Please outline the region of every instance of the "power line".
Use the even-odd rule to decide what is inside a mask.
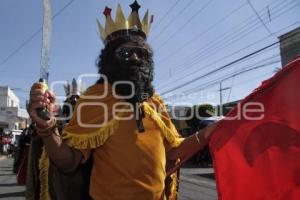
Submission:
[[[281,31],[293,26],[299,23],[300,21],[298,21],[292,24],[290,24],[290,25],[275,32],[276,33],[281,32]],[[249,59],[252,59],[250,58],[254,56],[251,56],[243,60],[245,61]],[[265,53],[263,51],[257,54],[256,55],[256,56],[262,53]],[[275,46],[270,49],[269,50],[273,49],[275,47],[277,46]],[[217,60],[215,63],[218,62]],[[235,63],[236,64],[239,62]],[[193,74],[196,72],[192,73]],[[214,64],[213,62],[212,64]],[[191,75],[190,73],[189,75]],[[180,80],[179,78],[178,80]],[[185,76],[186,78],[186,75]]]
[[[260,40],[253,43],[243,48],[238,50],[239,51],[234,52],[231,54],[227,56],[223,57],[217,61],[217,62],[231,56],[238,53],[243,50],[250,47],[250,46],[254,46],[253,45],[260,42],[268,37],[271,37],[269,36],[266,37],[261,39]],[[213,64],[217,63],[216,62],[212,62],[214,63],[205,66],[205,68],[201,68],[200,70],[199,69],[188,74],[183,75],[186,77],[187,76],[193,75],[195,72],[202,70]],[[282,31],[283,30],[295,25],[295,24],[299,23],[299,21],[294,23],[293,24],[283,28],[278,31],[274,32],[277,33],[278,33]],[[193,62],[192,60],[192,65],[194,65],[198,63],[194,61]],[[276,16],[276,18],[282,14],[283,12],[280,13],[280,14]],[[197,59],[201,58],[199,55]],[[218,46],[218,48],[215,52],[220,48]],[[208,56],[204,57],[204,59],[208,58],[206,57]],[[180,80],[182,79],[178,79],[176,80]],[[299,4],[300,3],[296,4],[299,5]],[[191,67],[191,65],[188,66]],[[186,66],[185,68],[186,71]],[[202,52],[204,52],[203,50]],[[183,65],[185,66],[187,65]],[[177,74],[179,74],[178,72]]]
[[[163,95],[178,89],[183,87],[194,82],[200,79],[208,76],[214,73],[224,69],[236,63],[260,52],[264,51],[264,50],[276,45],[281,41],[277,41],[260,49],[253,52],[242,57],[231,62],[220,67],[205,74],[204,74],[192,79],[193,80],[188,81],[173,88],[161,93],[161,95]],[[282,41],[286,40],[292,37],[298,33],[294,33],[281,40]]]
[[[163,95],[167,93],[171,92],[175,90],[183,87],[197,80],[205,77],[221,70],[238,62],[246,58],[256,54],[262,51],[275,45],[279,43],[280,42],[275,42],[267,46],[249,54],[238,59],[220,67],[216,69],[198,77],[184,83],[179,85],[172,89],[170,89],[160,94]]]
[[[202,61],[206,59],[207,59],[213,55],[212,53],[215,53],[237,42],[248,35],[256,30],[261,27],[258,22],[257,26],[255,26],[251,29],[246,32],[240,32],[244,34],[242,35],[238,35],[238,37],[234,36],[232,37],[227,41],[221,42],[221,44],[219,44],[219,42],[209,48],[205,49],[202,50],[201,53],[196,56],[193,60],[189,60],[190,65],[189,63],[188,67],[190,68],[196,64],[201,60]],[[292,5],[290,8],[288,8],[274,17],[274,19],[278,18],[279,17],[291,8],[296,7]],[[186,63],[175,67],[175,69],[177,68],[186,70],[187,68],[186,69],[187,64]],[[269,36],[264,39],[271,37],[270,36],[270,34]],[[296,4],[299,5],[300,5],[300,3]]]
[[[236,79],[235,80],[236,76],[235,76],[231,78],[233,79],[232,80],[229,89],[230,87],[230,90],[227,98],[227,102],[229,102],[229,98],[230,99],[233,87],[235,85],[234,83]],[[255,65],[256,65],[264,61],[274,58],[280,57],[280,55],[278,54],[275,55],[270,57],[266,59],[261,60],[254,64]],[[235,69],[235,74],[237,71],[237,69]]]
[[[245,28],[247,28],[247,25],[245,25],[241,27],[242,29],[236,30],[232,30],[233,34],[232,35],[228,34],[223,35],[215,40],[214,41],[210,46],[204,49],[202,47],[193,52],[187,59],[188,63],[183,62],[182,64],[175,66],[177,67],[171,67],[174,69],[179,68],[183,68],[183,66],[185,71],[188,64],[189,68],[190,68],[196,64],[203,56],[205,60],[209,57],[205,56],[209,54],[208,50],[215,53],[217,51],[219,51],[224,48],[235,42],[236,42],[252,32],[259,28],[259,22],[254,24],[254,26],[251,25],[251,23],[256,21],[253,21],[248,24],[252,26],[250,30],[248,32],[247,29],[243,30]],[[290,7],[284,10],[284,12],[288,10],[292,7],[295,7],[295,5],[291,5]],[[196,57],[192,56],[195,53],[199,54]],[[275,17],[276,18],[283,14],[283,12],[280,13],[280,14]],[[227,41],[223,41],[226,37]],[[275,12],[277,12],[282,9],[279,9]],[[244,23],[240,23],[237,27],[242,24]],[[230,39],[228,41],[227,37],[228,38]],[[299,4],[300,3],[296,4],[299,5]],[[239,36],[239,38],[236,37]],[[252,18],[247,18],[250,19]],[[239,34],[244,34],[242,35]]]
[[[196,35],[188,41],[181,46],[177,48],[172,52],[165,57],[165,58],[169,58],[173,55],[179,52],[179,51],[187,46],[192,43],[203,35],[211,30],[219,24],[224,21],[232,15],[239,10],[244,6],[247,4],[245,3],[244,3],[232,11],[227,15],[205,30]],[[166,61],[166,59],[162,59],[157,62],[160,64]]]
[[[164,20],[169,14],[176,6],[180,1],[181,0],[177,0],[167,11],[163,17],[159,20],[160,23],[153,27],[151,31],[153,32]]]
[[[260,26],[256,26],[260,24],[259,22],[257,23],[255,23],[254,26],[250,27],[250,28],[254,27],[252,28],[254,29],[247,31],[247,29],[246,29],[239,33],[235,35],[231,35],[233,36],[229,38],[230,39],[224,42],[222,39],[221,45],[224,45],[222,46],[227,47],[226,42],[229,44],[231,44],[238,41],[240,39],[251,33],[257,29],[261,27]],[[300,4],[299,3],[295,5],[293,5],[287,4],[291,6],[290,7],[284,10],[280,13],[273,18],[277,18],[283,14],[287,11],[296,6]],[[214,43],[216,47],[215,48],[211,47],[209,49],[214,52],[216,51],[214,50],[221,50],[220,45],[218,41],[215,41]],[[199,55],[193,60],[199,60],[201,58],[200,55],[204,55],[202,57],[208,58],[207,57],[206,55],[210,53],[206,52],[206,54],[203,54],[206,51],[206,50],[201,51],[204,52],[201,54],[197,54]],[[276,12],[281,11],[282,7],[281,9],[276,10]],[[239,37],[237,40],[236,36],[240,36]],[[243,26],[244,29],[244,27],[246,28],[248,26]],[[275,11],[274,12],[275,14]],[[246,31],[248,32],[245,32]],[[244,35],[241,35],[242,34]]]
[[[173,23],[177,21],[173,19],[178,19],[180,15],[182,15],[187,8],[191,5],[194,0],[190,0],[185,6],[183,9],[182,8],[175,17],[172,17],[170,22],[162,28],[160,32],[153,37],[155,38],[150,40],[151,43],[158,39],[161,34]]]
[[[241,25],[242,25],[248,21],[249,20],[251,20],[252,16],[249,18],[248,18],[244,21],[236,26],[235,28],[237,28]],[[194,40],[190,40],[189,42],[186,43],[196,42],[194,41],[196,40],[198,40],[202,34],[201,32],[198,36],[199,37],[195,37],[192,39],[196,39],[193,41]],[[175,53],[175,50],[173,54],[179,53],[181,51],[176,51]],[[241,6],[247,5],[247,2],[246,2]],[[256,20],[256,18],[254,14],[253,16],[255,17],[255,22]],[[231,30],[231,31],[235,33],[234,30]],[[224,35],[221,35],[221,37],[224,37]],[[207,32],[209,31],[204,31],[204,33]],[[183,48],[179,49],[178,47],[178,50],[180,50]],[[169,55],[169,59],[170,57],[172,55]],[[198,53],[196,52],[198,51],[194,52],[194,53]],[[279,1],[277,0],[274,2]],[[237,10],[232,11],[234,12]],[[244,27],[246,26],[241,26]],[[184,47],[186,46],[185,44]],[[280,3],[279,5],[281,5]],[[276,6],[278,6],[277,4]]]
[[[251,68],[258,66],[265,66],[271,64],[273,64],[274,60],[274,59],[279,57],[279,54],[276,54],[269,57],[258,61],[245,67],[244,67],[238,71],[234,72],[231,73],[224,76],[220,77],[215,80],[205,84],[205,87],[208,83],[209,84],[212,82],[218,82],[227,80],[228,75],[229,77],[228,79],[236,76],[242,71],[244,71]],[[188,91],[192,91],[196,88],[191,88],[193,89],[189,89]],[[203,86],[203,84],[200,85]],[[263,63],[265,64],[260,64]],[[257,53],[256,55],[258,55]],[[273,58],[273,62],[272,60]],[[225,80],[224,78],[225,76]],[[197,87],[199,87],[198,85]]]
[[[258,75],[260,76],[251,77],[251,79],[244,80],[236,83],[237,84],[232,85],[231,87],[237,88],[245,85],[252,84],[254,80],[262,79],[263,76],[264,78],[267,74],[269,76],[275,72],[271,71],[263,74]],[[230,98],[228,98],[227,101],[228,103],[230,100]],[[213,90],[212,90],[208,92],[213,92]]]
[[[238,72],[235,72],[230,74],[223,77],[210,82],[211,83],[208,83],[199,88],[199,86],[197,87],[195,87],[187,91],[186,92],[186,93],[193,92],[197,90],[200,90],[208,87],[225,81],[229,79],[245,73],[259,69],[269,66],[273,64],[280,63],[280,60],[274,60],[267,63],[261,65],[250,68],[244,69]]]
[[[42,31],[42,27],[41,27],[37,30],[23,42],[5,58],[0,64],[0,66],[4,65],[7,61],[15,55],[26,45]],[[54,20],[57,17],[68,7],[76,0],[72,0],[69,2],[64,6],[54,15],[53,15],[52,19]]]
[[[210,0],[202,7],[193,15],[181,26],[175,31],[174,32],[169,38],[162,43],[156,51],[160,51],[158,50],[160,49],[164,46],[177,34],[184,29],[185,26],[187,25],[198,15],[206,8],[210,5],[209,4],[214,0]]]
[[[258,39],[260,40],[254,42],[249,45],[238,50],[230,54],[223,57],[221,57],[221,58],[206,65],[204,67],[200,69],[198,69],[190,73],[185,75],[185,77],[195,74],[195,73],[203,70],[219,62],[236,54],[260,42],[265,40],[267,38],[265,37],[261,39]],[[180,78],[179,78],[175,80],[175,82],[181,80]],[[249,57],[245,59],[245,62],[248,58],[249,59],[253,56],[249,56]],[[236,64],[239,62],[235,63]]]
[[[185,93],[185,94],[203,90],[211,87],[214,85],[218,84],[221,82],[223,82],[229,79],[237,76],[243,74],[260,69],[277,63],[280,63],[280,60],[275,60],[268,63],[263,64],[255,67],[245,69],[236,73],[232,73],[223,77],[221,77],[208,83],[204,85],[201,85],[201,87],[198,86],[191,89],[183,93]],[[255,77],[248,80],[244,80],[238,84],[239,86],[243,84],[240,83],[245,83],[243,82],[249,83],[249,82],[261,77],[260,75],[259,77]],[[171,97],[176,96],[176,94],[166,97],[165,99],[167,99]],[[270,73],[271,72],[267,72],[269,73],[263,74],[264,76]],[[212,92],[211,90],[210,92]]]
[[[190,61],[191,64],[188,66],[191,67],[198,63],[198,61],[207,59],[211,56],[214,55],[210,53],[215,53],[237,42],[241,39],[245,37],[256,30],[261,27],[258,22],[257,25],[259,26],[255,26],[251,29],[246,32],[241,32],[242,35],[236,35],[239,37],[234,36],[229,39],[228,41],[222,42],[220,43],[222,44],[216,43],[215,44],[215,45],[205,50],[204,50],[193,59],[195,61]],[[274,19],[278,18],[279,17],[295,6],[290,6],[292,7],[288,8],[274,17]],[[184,69],[186,70],[186,65],[181,65],[185,67]],[[269,36],[267,38],[271,36],[269,34]],[[299,5],[300,3],[296,4]],[[178,68],[180,67],[175,67]],[[180,68],[182,68],[181,66]]]
[[[247,1],[251,8],[254,12],[265,28],[272,37],[273,35],[273,34],[270,30],[266,25],[256,10],[252,4],[250,0],[247,0]]]
[[[280,62],[280,60],[275,61],[274,59],[274,61],[250,68],[248,68],[238,72],[239,73],[232,73],[227,75],[223,77],[221,77],[215,80],[211,81],[208,83],[204,85],[198,86],[194,88],[184,92],[185,95],[190,94],[194,92],[203,91],[204,89],[211,88],[211,87],[227,80],[233,77],[247,73],[253,71],[269,66]],[[177,96],[177,94],[173,94],[175,95],[171,95],[163,98],[168,99],[172,97]],[[253,80],[252,78],[251,80]],[[211,90],[210,92],[212,92]]]
[[[42,28],[39,28],[38,30],[34,32],[31,36],[22,43],[21,44],[18,48],[11,52],[0,64],[0,66],[4,65],[7,61],[17,53],[28,43],[38,34],[42,31]]]
[[[274,73],[273,71],[269,71],[269,72],[259,75],[260,76],[251,77],[251,79],[244,80],[236,83],[237,84],[232,85],[231,88],[233,88],[234,86],[235,89],[239,87],[251,84],[255,81],[254,80],[262,79],[262,77],[264,77],[268,75],[269,76],[273,74]],[[228,96],[227,101],[228,102],[230,102],[230,96]]]
[[[260,79],[260,78],[270,74],[271,72],[271,74],[275,72],[273,70],[271,71],[270,72],[259,75],[260,76],[251,77],[251,79],[249,79],[238,82],[232,86],[236,86],[234,87],[237,88],[241,86],[242,85],[248,84],[252,82],[251,81],[255,80]]]

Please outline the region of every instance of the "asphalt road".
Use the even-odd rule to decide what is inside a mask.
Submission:
[[[215,186],[214,172],[212,168],[211,168],[210,168],[188,167],[190,168],[182,168],[180,172],[179,192],[179,196],[178,200],[216,200],[217,198],[216,185]]]
[[[16,176],[12,171],[13,159],[4,159],[0,157],[0,199],[11,200],[23,200],[25,199],[24,194],[25,196],[25,187],[23,186],[19,186],[16,182]]]
[[[214,174],[212,168],[202,168],[190,167],[188,168],[182,168],[181,170],[179,188],[179,200],[216,200],[217,196],[215,186]],[[25,190],[25,186],[19,186],[16,182],[16,175],[12,173],[12,169],[13,159],[0,159],[0,199],[15,200],[24,200]]]

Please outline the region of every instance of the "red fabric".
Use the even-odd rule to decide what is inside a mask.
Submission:
[[[8,137],[6,136],[4,136],[2,140],[2,143],[5,145],[9,143]]]
[[[18,167],[17,178],[17,183],[21,185],[25,185],[26,183],[27,168],[28,158],[28,148],[30,147],[26,147],[24,151],[21,156],[22,156],[21,162],[19,168]]]
[[[243,116],[239,119],[231,120],[222,120],[220,124],[212,136],[210,143],[210,147],[214,162],[216,178],[219,200],[300,200],[300,57],[286,66],[269,80],[263,82],[262,85],[240,103],[240,105],[233,109],[226,117],[232,117],[236,116],[243,106],[250,102],[260,102],[264,107],[264,117],[259,120],[250,120]],[[249,112],[246,116],[257,117],[263,113]],[[257,108],[257,106],[249,106],[252,108]]]

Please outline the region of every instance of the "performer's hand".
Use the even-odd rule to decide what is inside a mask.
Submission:
[[[53,126],[53,120],[55,119],[55,115],[57,110],[56,103],[56,98],[53,92],[49,91],[50,90],[43,91],[42,84],[40,83],[34,83],[30,91],[30,98],[28,108],[28,112],[33,122],[35,122],[38,127],[43,129],[47,129],[49,127]],[[46,108],[50,115],[50,120],[44,120],[38,116],[37,112],[37,108]]]

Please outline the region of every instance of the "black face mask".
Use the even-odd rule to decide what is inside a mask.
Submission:
[[[144,40],[137,37],[130,36],[127,38],[122,38],[109,45],[103,50],[98,63],[99,72],[107,77],[109,83],[112,84],[118,81],[129,81],[133,84],[117,84],[115,89],[117,94],[120,96],[132,96],[129,98],[124,98],[127,102],[132,103],[136,111],[136,119],[137,125],[139,132],[144,132],[144,128],[143,124],[142,119],[144,115],[143,110],[140,106],[136,106],[151,97],[154,93],[154,89],[152,83],[154,74],[152,54],[152,50],[149,46],[145,45]],[[130,46],[121,45],[129,42]],[[98,81],[98,83],[103,82],[103,79]],[[134,88],[131,86],[134,85]]]
[[[152,54],[151,50],[142,47],[134,46],[130,47],[120,47],[115,50],[113,54],[113,58],[110,63],[111,73],[107,75],[109,82],[113,83],[117,81],[130,81],[133,85],[125,84],[117,84],[116,89],[116,93],[121,96],[129,96],[134,93],[134,96],[125,100],[131,103],[140,103],[144,101],[153,95],[154,91],[152,83],[153,79],[153,67]],[[137,59],[132,59],[133,54],[137,55]],[[134,88],[131,86],[134,85]]]

